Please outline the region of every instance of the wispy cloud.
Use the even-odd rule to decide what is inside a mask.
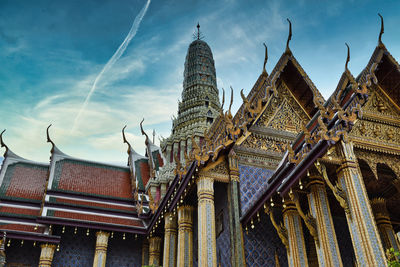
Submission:
[[[114,64],[123,54],[128,46],[130,42],[135,36],[142,20],[144,17],[150,4],[151,0],[147,0],[145,5],[140,12],[135,18],[131,28],[126,37],[122,43],[100,72],[96,77],[90,90],[87,96],[74,121],[73,125],[71,129],[71,133],[73,133],[80,118],[82,114],[85,110],[90,100],[93,93],[95,92],[97,84],[102,77]]]

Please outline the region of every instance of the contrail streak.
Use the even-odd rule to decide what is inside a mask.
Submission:
[[[145,15],[149,6],[151,0],[147,0],[147,2],[140,12],[135,18],[130,30],[124,40],[114,54],[109,60],[97,76],[79,112],[74,121],[73,126],[71,130],[71,134],[75,129],[77,124],[82,114],[86,108],[89,102],[91,97],[95,91],[98,82],[106,71],[108,71],[113,65],[122,55],[125,51],[130,42],[136,34],[141,22]]]

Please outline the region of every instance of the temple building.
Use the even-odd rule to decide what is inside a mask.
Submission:
[[[266,45],[261,73],[246,97],[242,90],[239,110],[232,115],[233,92],[231,88],[229,105],[224,111],[225,91],[220,104],[212,51],[199,33],[188,49],[185,64],[182,99],[179,103],[177,117],[173,119],[171,134],[157,147],[140,125],[146,146],[144,155],[137,153],[126,138],[124,127],[121,139],[127,146],[128,166],[119,166],[75,158],[62,152],[52,140],[50,125],[46,132],[50,150],[50,162],[41,163],[19,157],[12,149],[12,144],[7,143],[4,130],[0,135],[0,142],[5,151],[0,176],[0,266],[163,266],[167,267],[268,266],[388,266],[388,248],[399,250],[400,204],[400,66],[382,42],[383,22],[381,17],[381,29],[376,47],[361,73],[355,76],[349,71],[350,53],[349,45],[343,74],[329,99],[323,97],[296,59],[289,46],[292,35],[291,21],[286,48],[269,74],[266,69],[268,55]]]

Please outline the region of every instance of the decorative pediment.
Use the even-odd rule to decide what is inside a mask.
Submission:
[[[229,177],[229,168],[225,157],[220,157],[217,161],[210,164],[206,167],[203,169],[201,169],[198,175],[200,176],[204,176],[209,177],[214,179],[215,181],[228,183],[230,178]]]
[[[364,111],[366,115],[372,115],[375,117],[380,117],[384,120],[385,117],[395,118],[399,120],[400,123],[400,111],[398,107],[394,105],[392,101],[378,88],[375,88],[372,93],[368,101],[364,107],[363,106],[363,111]]]
[[[304,110],[290,92],[286,85],[282,82],[278,89],[278,97],[275,101],[271,101],[270,106],[266,108],[263,114],[259,120],[256,125],[262,127],[267,127],[272,128],[277,130],[286,131],[294,133],[298,133],[302,131],[302,126],[310,119]]]

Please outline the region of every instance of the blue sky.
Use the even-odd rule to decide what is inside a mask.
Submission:
[[[395,58],[400,59],[400,37],[398,33],[400,3],[393,1],[237,1],[152,0],[137,32],[123,55],[102,77],[86,109],[79,120],[75,131],[71,131],[74,121],[96,77],[123,41],[129,31],[136,16],[145,4],[145,0],[26,1],[0,0],[0,129],[8,129],[4,137],[9,147],[17,154],[36,161],[48,161],[50,145],[46,143],[45,128],[52,122],[51,135],[58,147],[71,156],[106,162],[126,163],[126,146],[122,143],[121,128],[127,123],[128,138],[139,153],[144,153],[144,141],[138,126],[141,118],[145,118],[145,129],[150,133],[154,128],[157,134],[166,137],[170,134],[171,118],[176,112],[182,88],[184,59],[197,23],[200,22],[201,29],[214,54],[219,89],[231,86],[235,89],[233,110],[237,109],[241,103],[239,92],[243,87],[248,92],[261,72],[264,56],[263,42],[267,43],[269,50],[267,69],[269,73],[285,49],[288,27],[286,18],[291,18],[293,26],[293,35],[290,46],[295,56],[325,98],[333,91],[344,68],[346,53],[344,42],[348,42],[351,48],[350,69],[356,76],[367,63],[377,43],[380,25],[377,13],[381,13],[385,19],[384,43]]]

